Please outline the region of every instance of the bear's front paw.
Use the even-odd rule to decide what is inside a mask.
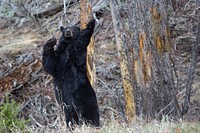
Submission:
[[[45,45],[50,47],[54,47],[56,45],[57,39],[54,37],[53,37],[48,40],[47,41]]]
[[[88,28],[94,28],[95,26],[95,22],[96,20],[95,19],[91,19],[87,25]]]

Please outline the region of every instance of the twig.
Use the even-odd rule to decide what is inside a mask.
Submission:
[[[194,18],[195,16],[198,17],[195,15],[190,16],[186,15],[188,16],[184,15],[176,15],[173,17],[179,17],[191,19],[196,21],[197,23],[198,21],[198,19]],[[193,16],[193,17],[192,18],[192,16]]]
[[[172,100],[170,103],[158,112],[157,115],[161,113],[167,109],[174,101]]]
[[[118,114],[118,111],[110,107],[104,107],[106,106],[102,107],[101,108],[101,109],[105,109],[110,110],[116,114]]]
[[[92,7],[92,12],[94,13],[95,12],[99,12],[103,9],[107,7],[109,5],[108,0],[100,0],[97,4]]]
[[[29,115],[32,120],[40,127],[42,128],[45,127],[45,126],[41,124],[30,114],[31,115]]]
[[[106,33],[111,26],[112,26],[113,22],[111,22],[106,29],[105,32]]]
[[[109,88],[105,82],[99,78],[96,77],[96,79],[100,81],[108,90]]]
[[[59,117],[57,116],[56,120],[51,124],[48,123],[48,126],[51,127],[55,127],[57,125]]]

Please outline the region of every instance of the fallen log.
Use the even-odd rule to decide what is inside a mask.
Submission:
[[[33,15],[30,15],[36,18],[41,18],[51,16],[57,13],[62,11],[64,7],[64,4],[55,4],[57,5],[53,5],[46,9],[43,9],[39,11],[34,12],[30,13]],[[67,0],[66,3],[66,5],[68,8],[72,6],[72,4],[76,3],[78,1],[76,0]]]
[[[20,88],[24,86],[25,86],[25,84],[29,82],[30,83],[35,80],[35,76],[37,78],[39,77],[39,73],[42,68],[42,65],[40,59],[35,55],[31,52],[32,53],[27,53],[22,55],[18,58],[19,60],[19,62],[13,62],[15,63],[11,66],[0,75],[0,92],[1,94],[4,93],[11,91],[11,90]]]

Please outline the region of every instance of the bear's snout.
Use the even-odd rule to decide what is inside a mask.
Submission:
[[[66,30],[65,33],[65,37],[70,38],[68,37],[73,37],[73,32],[72,34],[71,30]]]

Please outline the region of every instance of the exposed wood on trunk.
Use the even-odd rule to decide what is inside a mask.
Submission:
[[[94,36],[92,36],[90,42],[90,43],[87,48],[87,64],[86,62],[87,68],[87,75],[92,86],[94,87],[95,81],[95,72],[96,74],[95,70],[94,57]],[[80,4],[81,12],[80,16],[81,18],[81,28],[83,28],[84,29],[89,21],[92,17],[91,12],[92,14],[92,10],[91,3],[90,4],[89,0],[80,0]]]
[[[165,60],[166,61],[162,62],[168,64],[168,68],[166,68],[167,74],[168,72],[167,76],[169,83],[169,85],[172,89],[171,94],[174,104],[174,105],[177,110],[178,115],[180,115],[181,112],[180,109],[176,95],[176,93],[174,85],[174,79],[173,72],[171,64],[172,60],[171,55],[170,36],[170,31],[168,27],[167,23],[163,23],[164,19],[164,15],[163,17],[159,11],[155,8],[157,7],[152,7],[150,12],[152,16],[151,19],[152,19],[153,37],[155,45],[157,49],[158,54],[160,57],[162,53],[165,53]],[[160,27],[165,27],[164,29]],[[165,10],[167,10],[166,8]]]
[[[162,20],[163,19],[160,13],[157,12],[156,8],[152,7],[151,12],[152,16],[152,20],[153,26],[152,24],[153,28],[153,36],[155,44],[156,47],[159,55],[161,54],[163,47],[164,43],[163,45],[163,41],[160,35],[161,30],[160,28]]]
[[[177,100],[176,93],[174,85],[174,72],[171,65],[172,60],[171,59],[170,34],[167,23],[168,19],[167,20],[168,9],[163,9],[164,3],[163,1],[157,2],[148,2],[144,0],[129,0],[127,5],[129,12],[129,31],[131,35],[132,44],[133,50],[133,77],[134,83],[136,83],[135,93],[135,97],[137,108],[137,115],[147,117],[161,119],[163,115],[176,115],[179,109],[179,106]],[[149,18],[149,14],[151,15]]]
[[[150,50],[146,50],[145,48],[146,42],[146,35],[143,31],[143,33],[140,33],[139,38],[139,56],[134,59],[134,63],[135,69],[134,68],[135,73],[134,71],[137,81],[137,83],[144,85],[146,81],[148,81],[150,79],[151,75],[151,64],[152,64],[151,60],[152,56],[151,58],[151,52]]]
[[[129,122],[136,121],[136,113],[134,97],[133,92],[133,87],[130,74],[128,69],[128,65],[127,58],[125,53],[125,49],[123,47],[124,44],[123,44],[121,32],[122,28],[121,27],[120,16],[118,8],[117,10],[117,5],[115,0],[110,0],[110,5],[112,17],[114,29],[116,41],[117,46],[118,50],[118,56],[120,63],[121,74],[122,78],[124,93],[126,104],[126,111],[125,111]]]
[[[152,17],[151,16],[153,31],[153,37],[155,44],[156,47],[159,55],[164,51],[169,52],[170,52],[171,47],[170,46],[169,38],[170,34],[170,31],[167,25],[165,28],[164,30],[163,28],[163,32],[161,28],[162,26],[163,16],[159,13],[155,7],[152,7],[150,12]],[[165,34],[163,35],[165,36],[160,36],[162,35],[161,33]]]

